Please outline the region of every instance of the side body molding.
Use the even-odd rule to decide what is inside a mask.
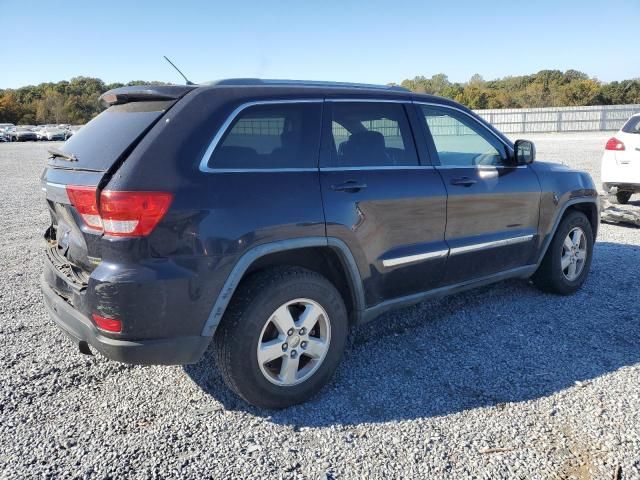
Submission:
[[[236,289],[250,266],[258,259],[268,254],[301,248],[316,247],[327,247],[335,249],[343,262],[356,304],[356,320],[358,321],[365,307],[362,281],[353,255],[344,242],[336,238],[318,237],[306,237],[273,242],[256,246],[242,255],[229,275],[204,325],[201,336],[213,336]]]

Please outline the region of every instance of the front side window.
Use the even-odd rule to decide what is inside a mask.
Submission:
[[[354,102],[336,102],[332,103],[331,136],[332,143],[329,157],[326,161],[327,166],[340,167],[376,167],[411,166],[418,165],[418,159],[413,142],[409,125],[403,105],[396,103]]]
[[[483,127],[464,115],[448,109],[428,106],[421,106],[427,126],[435,145],[440,164],[444,166],[462,166],[471,167],[485,165],[499,166],[506,164],[506,157],[503,146],[496,140],[490,138],[490,134]]]
[[[236,117],[217,145],[208,163],[209,168],[234,169],[312,168],[317,167],[321,122],[321,103],[293,103],[291,104],[272,104],[258,105],[246,108]]]

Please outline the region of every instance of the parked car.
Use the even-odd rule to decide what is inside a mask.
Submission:
[[[453,101],[393,87],[245,79],[228,80],[204,86],[150,86],[117,88],[100,97],[108,108],[58,149],[53,149],[42,179],[52,223],[44,235],[47,243],[42,289],[52,318],[86,354],[94,349],[114,360],[138,364],[185,364],[199,361],[211,341],[222,377],[229,387],[249,403],[276,409],[305,401],[327,382],[340,361],[349,326],[365,323],[391,309],[507,279],[531,279],[541,290],[565,295],[578,291],[588,276],[599,219],[598,193],[589,174],[551,163],[535,162],[535,146],[525,139],[513,142],[470,110]]]
[[[44,125],[38,125],[35,129],[36,134],[38,139],[43,141],[47,140],[46,135],[46,131],[47,129],[56,128],[56,125],[46,124]]]
[[[56,126],[51,127],[47,127],[41,131],[40,135],[42,140],[55,141],[63,141],[67,139],[67,135],[66,131],[61,129]]]
[[[620,130],[606,143],[601,165],[601,176],[604,190],[609,194],[609,198],[612,203],[627,204],[634,193],[640,193],[640,113],[630,117]]]
[[[67,131],[67,138],[68,138],[74,135],[82,126],[80,125],[73,125],[69,127]]]
[[[9,130],[15,128],[15,125],[11,123],[0,123],[0,132],[5,132],[5,133]]]
[[[10,140],[8,136],[4,131],[0,130],[0,142],[4,143],[5,142],[9,142]]]
[[[29,128],[20,126],[19,126],[12,130],[11,130],[9,134],[12,141],[33,141],[37,140],[36,133]]]

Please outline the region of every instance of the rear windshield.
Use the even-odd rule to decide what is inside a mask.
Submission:
[[[88,123],[61,146],[60,150],[68,154],[74,155],[78,160],[72,164],[59,159],[49,162],[67,167],[78,167],[105,170],[109,168],[127,149],[132,144],[170,107],[173,101],[155,101],[151,102],[135,102],[110,107]]]
[[[626,124],[622,127],[622,131],[626,133],[640,133],[640,116],[634,116],[629,119]]]

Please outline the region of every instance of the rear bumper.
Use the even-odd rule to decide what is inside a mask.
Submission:
[[[44,296],[45,304],[53,320],[76,344],[80,345],[84,342],[94,348],[108,358],[125,363],[147,365],[178,365],[194,363],[198,362],[210,343],[210,337],[196,336],[185,336],[173,338],[146,340],[123,340],[109,338],[101,334],[91,321],[62,298],[61,299],[42,277],[41,288]]]

